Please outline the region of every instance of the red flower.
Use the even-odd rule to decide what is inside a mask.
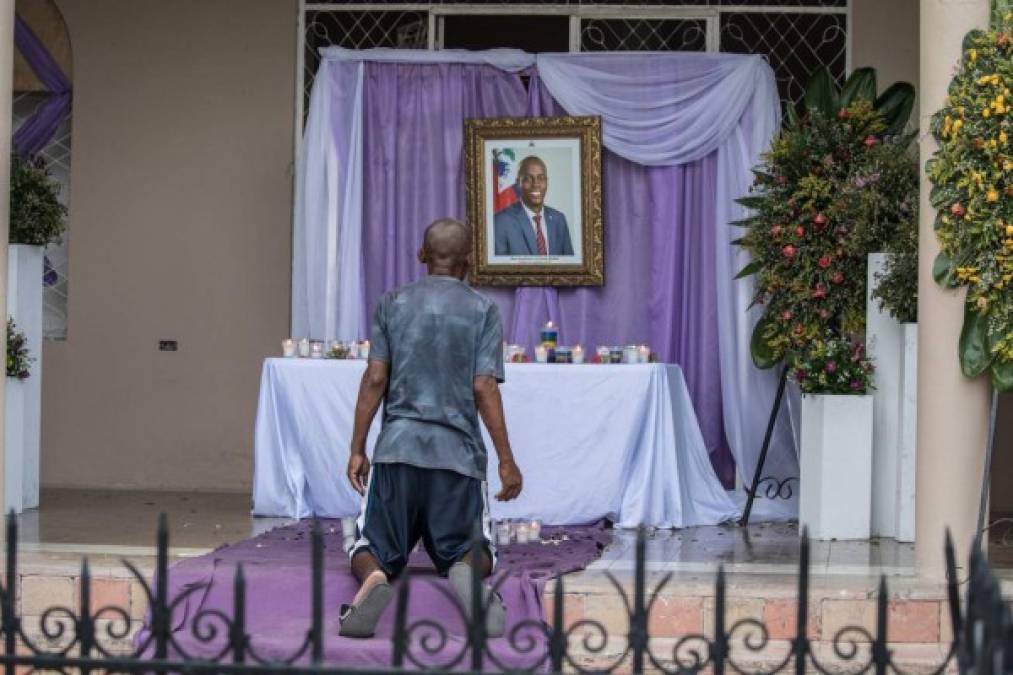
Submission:
[[[812,221],[817,227],[821,229],[827,225],[827,219],[822,213],[818,213],[813,217]]]
[[[844,282],[844,276],[842,272],[838,271],[833,275],[831,279],[832,283],[836,284],[840,284]]]
[[[855,391],[858,391],[862,389],[862,385],[860,381],[856,380],[852,380],[850,384],[850,388]]]
[[[791,245],[786,245],[782,250],[783,255],[788,258],[793,258],[796,253],[796,248]]]
[[[965,214],[965,210],[959,202],[953,204],[950,209],[952,214],[957,217],[961,217]]]
[[[782,225],[776,224],[771,227],[771,235],[776,237],[780,236],[782,229]]]
[[[786,321],[790,321],[793,317],[793,313],[789,310],[785,310],[782,314],[782,320],[788,322]]]
[[[878,144],[879,140],[874,136],[871,135],[866,137],[863,142],[865,146],[870,148]]]
[[[807,373],[802,368],[797,368],[794,373],[795,377],[798,381],[802,381],[806,379]]]
[[[847,108],[843,108],[841,109],[840,109],[837,115],[839,119],[847,119],[850,115],[849,110],[848,112]]]
[[[813,297],[817,299],[821,299],[826,297],[827,293],[827,289],[825,285],[819,282],[813,292]]]
[[[819,258],[817,262],[818,266],[822,269],[826,269],[830,267],[832,260],[830,256],[825,255]]]
[[[797,226],[795,229],[795,235],[800,238],[804,237],[805,233],[805,229],[801,226]]]

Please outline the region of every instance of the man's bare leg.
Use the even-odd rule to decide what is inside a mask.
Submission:
[[[352,572],[360,582],[360,588],[351,605],[342,607],[341,611],[339,635],[346,637],[361,638],[371,637],[380,618],[391,596],[391,589],[387,577],[370,551],[360,551],[353,556],[351,563]]]
[[[353,557],[351,563],[351,571],[360,584],[360,588],[353,600],[353,605],[358,605],[378,583],[388,583],[388,579],[375,557],[367,550],[362,550]]]

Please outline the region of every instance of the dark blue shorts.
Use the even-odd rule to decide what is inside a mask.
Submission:
[[[367,490],[356,526],[356,541],[349,551],[350,558],[367,549],[390,578],[397,578],[407,564],[411,552],[420,539],[439,574],[446,574],[452,564],[460,560],[470,551],[476,524],[480,524],[483,542],[494,565],[496,559],[489,513],[486,482],[448,470],[422,468],[406,464],[373,464]]]

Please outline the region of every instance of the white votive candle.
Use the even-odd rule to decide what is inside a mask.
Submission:
[[[649,363],[650,357],[651,352],[649,347],[645,345],[641,345],[638,349],[639,358],[639,362],[644,364]]]
[[[529,542],[529,538],[530,530],[529,525],[526,521],[522,521],[516,524],[516,540],[518,544],[525,544]]]
[[[298,352],[299,356],[305,358],[310,356],[310,342],[308,338],[302,338],[298,344]]]
[[[318,359],[323,357],[323,343],[318,341],[313,341],[310,346],[310,357],[313,358]]]
[[[296,356],[297,352],[297,344],[295,340],[289,338],[282,341],[283,356],[287,358],[291,358]]]
[[[542,522],[538,519],[533,519],[529,525],[529,539],[533,542],[540,542],[541,536]]]
[[[542,345],[536,345],[535,350],[535,355],[537,363],[547,363],[548,351],[546,347]]]
[[[362,340],[358,345],[358,358],[365,359],[369,359],[370,347],[370,342],[367,340]]]
[[[581,345],[578,344],[573,348],[571,353],[572,363],[577,364],[584,364],[584,351]]]
[[[355,341],[350,341],[347,346],[349,359],[358,359],[359,357],[360,347],[359,343]]]
[[[497,546],[508,546],[511,542],[511,525],[508,520],[497,521],[496,534]]]

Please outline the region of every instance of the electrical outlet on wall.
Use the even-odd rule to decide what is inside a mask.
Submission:
[[[159,351],[169,351],[174,352],[178,351],[178,340],[159,340]]]

